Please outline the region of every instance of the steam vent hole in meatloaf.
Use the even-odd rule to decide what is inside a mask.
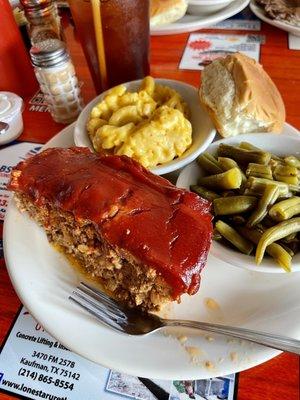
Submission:
[[[131,306],[140,306],[146,310],[157,310],[163,303],[171,301],[180,301],[180,296],[185,293],[192,295],[198,291],[200,280],[200,273],[205,264],[211,241],[212,227],[210,209],[210,203],[193,193],[177,188],[168,181],[148,171],[135,161],[125,156],[100,156],[85,148],[74,147],[69,149],[55,148],[48,149],[18,164],[13,170],[9,189],[15,192],[15,200],[20,210],[25,211],[45,229],[49,241],[57,245],[74,258],[93,277],[99,279],[105,289],[115,298]]]

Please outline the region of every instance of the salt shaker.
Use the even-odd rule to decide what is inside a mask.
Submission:
[[[64,42],[54,39],[48,39],[31,48],[30,52],[32,63],[34,67],[35,73],[41,89],[45,96],[45,100],[50,110],[51,115],[56,122],[69,124],[74,121],[82,109],[83,105],[77,78],[75,72],[74,67],[65,46]]]

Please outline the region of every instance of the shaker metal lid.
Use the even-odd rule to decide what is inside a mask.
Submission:
[[[21,3],[23,7],[37,7],[51,4],[52,2],[53,4],[53,0],[20,0],[20,4]]]
[[[39,6],[28,7],[24,8],[26,17],[32,21],[36,20],[40,20],[41,18],[50,16],[57,17],[57,10],[54,4],[51,3]]]
[[[57,39],[47,39],[40,42],[31,48],[30,53],[31,58],[33,66],[44,67],[51,67],[56,66],[65,61],[69,58],[68,52],[67,52],[65,44],[61,41]]]

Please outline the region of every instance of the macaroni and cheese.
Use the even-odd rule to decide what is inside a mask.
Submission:
[[[111,89],[101,102],[92,109],[87,126],[87,130],[96,152],[122,155],[126,155],[133,158],[146,167],[150,168],[169,161],[183,154],[190,146],[192,142],[192,126],[188,119],[189,113],[188,106],[176,91],[166,86],[156,85],[153,78],[148,75],[142,82],[138,92],[128,92],[124,85],[120,85]]]

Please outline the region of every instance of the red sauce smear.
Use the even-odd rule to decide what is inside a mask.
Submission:
[[[137,260],[156,269],[172,287],[174,300],[184,293],[194,294],[198,290],[200,282],[200,271],[204,267],[211,242],[212,228],[210,209],[210,203],[195,194],[176,187],[164,178],[154,175],[132,159],[125,156],[98,156],[87,149],[74,147],[69,149],[56,148],[48,149],[17,165],[14,170],[22,173],[14,175],[8,189],[27,194],[36,205],[42,205],[49,202],[58,208],[72,213],[77,219],[93,221],[101,236],[111,245],[130,253]]]

